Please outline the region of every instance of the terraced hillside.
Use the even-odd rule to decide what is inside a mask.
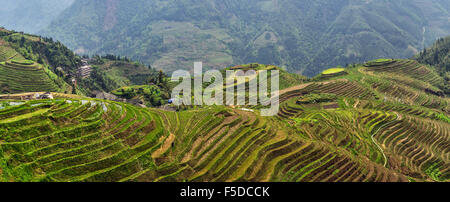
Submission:
[[[8,45],[9,44],[1,39],[0,40],[0,61],[5,61],[11,59],[24,59],[21,55],[17,54],[17,53],[12,47]]]
[[[79,58],[59,42],[55,42],[51,39],[8,30],[0,27],[0,94],[15,93],[23,93],[41,91],[46,91],[66,93],[73,92],[71,84],[71,77],[79,62]]]
[[[440,81],[428,67],[406,60],[396,60],[375,67],[369,64],[353,66],[345,69],[346,74],[338,74],[324,78],[319,76],[310,81],[286,87],[280,91],[281,106],[278,116],[264,117],[259,115],[259,107],[247,108],[218,106],[204,107],[175,112],[156,109],[136,107],[128,104],[92,99],[63,99],[31,101],[27,102],[3,101],[0,106],[0,180],[5,181],[172,181],[293,181],[298,182],[321,181],[354,181],[358,182],[387,181],[450,181],[450,134],[449,99],[438,95]],[[421,71],[423,78],[417,75]]]
[[[8,60],[10,61],[0,62],[0,79],[1,91],[9,93],[28,92],[46,91],[51,92],[57,92],[61,90],[59,88],[56,84],[50,77],[51,72],[43,66],[32,61],[22,60]]]
[[[35,101],[5,108],[1,112],[1,135],[2,174],[5,181],[203,181],[265,181],[269,180],[290,181],[346,181],[385,180],[406,181],[406,177],[367,160],[361,161],[351,157],[344,150],[298,136],[290,135],[289,131],[280,130],[281,125],[271,124],[272,120],[259,117],[253,113],[223,108],[205,109],[193,112],[189,111],[177,113],[137,108],[126,104],[103,102],[92,100],[60,100],[58,101]],[[348,172],[347,167],[353,168],[353,172]]]

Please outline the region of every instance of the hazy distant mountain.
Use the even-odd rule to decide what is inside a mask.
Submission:
[[[384,57],[403,58],[412,56],[434,41],[438,37],[450,34],[450,4],[448,0],[313,0],[134,0],[77,0],[67,9],[45,30],[40,33],[60,40],[80,54],[101,54],[110,53],[127,56],[167,71],[183,68],[190,69],[193,61],[203,61],[209,68],[222,68],[230,65],[254,62],[279,65],[293,72],[299,72],[311,76],[330,66],[366,61],[376,58]]]
[[[0,0],[0,26],[10,29],[31,33],[35,33],[39,31],[48,26],[51,21],[55,18],[65,9],[72,4],[76,0]]]

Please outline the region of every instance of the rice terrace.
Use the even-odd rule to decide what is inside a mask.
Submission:
[[[441,21],[445,16],[423,18],[419,31],[412,33],[417,15],[385,16],[381,22],[373,19],[383,3],[369,1],[351,3],[352,14],[327,11],[339,5],[330,2],[322,3],[325,10],[314,10],[315,3],[304,8],[292,1],[250,1],[242,4],[243,14],[236,0],[224,1],[208,0],[209,4],[196,7],[202,14],[195,15],[187,0],[183,12],[171,1],[153,1],[136,3],[136,7],[128,8],[123,1],[91,1],[73,0],[60,2],[60,13],[41,23],[48,24],[30,34],[12,30],[13,24],[0,20],[8,28],[0,28],[0,182],[450,182],[450,86],[449,59],[450,35]],[[191,102],[198,98],[194,90],[174,93],[180,83],[188,81],[188,87],[199,84],[200,93],[208,92],[216,96],[230,89],[235,90],[242,86],[244,103],[223,97],[224,104],[175,104],[180,95]],[[205,60],[205,69],[217,72],[216,77],[210,78],[202,72],[177,81],[170,78],[176,67],[190,75],[193,63]],[[261,103],[250,104],[253,97],[273,95],[278,102],[276,115],[266,116],[262,112],[269,107]],[[256,72],[253,76],[227,83],[227,71]],[[251,94],[252,82],[264,82],[267,70],[267,85]],[[396,17],[406,19],[413,27],[394,25]],[[290,13],[291,7],[300,13],[312,8],[311,16]],[[269,13],[274,19],[261,20],[261,13]],[[369,12],[365,6],[376,4]],[[333,18],[336,22],[321,22]],[[280,80],[270,80],[275,74]],[[199,77],[205,82],[195,83]],[[231,12],[223,8],[236,8]],[[221,84],[211,89],[213,83]],[[401,13],[413,12],[402,9]],[[435,22],[426,24],[426,19]]]
[[[449,177],[449,99],[425,93],[424,88],[436,88],[431,84],[440,82],[434,73],[427,67],[410,60],[398,60],[388,66],[366,67],[362,65],[346,69],[350,74],[331,78],[308,81],[302,88],[283,93],[280,97],[282,101],[279,114],[273,117],[259,117],[257,105],[251,112],[236,107],[214,106],[176,111],[138,107],[130,104],[88,98],[70,99],[59,97],[52,100],[12,101],[2,101],[0,115],[2,180],[9,181],[323,181],[447,181]],[[415,72],[421,72],[427,82],[419,86],[408,85],[408,81],[415,81]],[[391,72],[404,72],[399,78],[392,76]],[[383,80],[388,74],[392,80],[389,84]],[[395,90],[390,87],[394,82]]]

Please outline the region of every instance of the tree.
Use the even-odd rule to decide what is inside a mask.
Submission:
[[[162,70],[159,71],[158,80],[158,84],[162,84],[164,81],[164,72],[163,74]]]
[[[20,42],[20,46],[23,47],[25,43],[25,39],[24,36],[22,36]]]
[[[40,64],[44,64],[44,63],[43,59],[40,55],[37,62]]]
[[[439,54],[437,50],[434,54],[434,61],[432,62],[436,63],[439,63]]]

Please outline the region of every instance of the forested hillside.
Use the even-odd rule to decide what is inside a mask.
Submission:
[[[122,87],[134,85],[146,85],[159,76],[159,71],[124,57],[111,55],[99,56],[97,55],[91,58],[78,56],[60,42],[49,38],[12,31],[0,27],[0,94],[44,91],[59,92],[89,96],[95,96],[95,92],[109,92]],[[80,71],[82,65],[86,65],[89,69],[89,74],[82,76]],[[166,79],[167,75],[163,74],[163,78]],[[82,60],[87,62],[83,64]],[[166,97],[169,97],[165,91]]]
[[[56,18],[61,12],[72,4],[75,0],[2,0],[0,3],[0,25],[11,30],[23,31],[29,33],[36,33],[40,31],[44,28],[48,26],[52,20]]]
[[[191,69],[193,61],[203,61],[206,67],[219,69],[234,65],[254,62],[277,65],[292,72],[300,72],[308,76],[312,76],[329,67],[367,61],[381,57],[398,58],[409,58],[430,44],[438,37],[448,35],[450,31],[449,18],[450,3],[445,0],[409,0],[387,1],[338,0],[334,1],[324,0],[209,0],[202,1],[194,0],[178,1],[142,0],[130,2],[125,0],[102,0],[96,1],[78,0],[66,10],[42,33],[60,40],[78,53],[91,54],[101,54],[112,53],[126,56],[167,72],[182,68]]]
[[[443,76],[446,82],[445,91],[447,95],[450,95],[450,36],[437,40],[430,48],[425,49],[419,54],[415,57],[418,61],[422,63],[431,65],[435,67],[441,76]]]

